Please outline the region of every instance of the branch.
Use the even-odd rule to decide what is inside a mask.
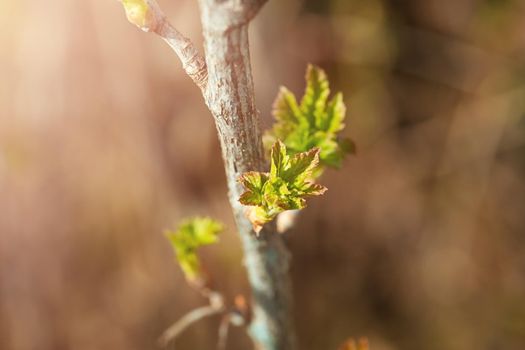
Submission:
[[[237,180],[242,174],[251,171],[265,171],[267,167],[263,150],[258,112],[255,103],[255,96],[251,70],[248,34],[249,17],[240,18],[239,14],[243,9],[249,9],[255,15],[265,1],[249,0],[233,0],[221,2],[214,0],[199,0],[203,28],[207,67],[209,76],[205,100],[214,118],[221,146],[231,204],[244,251],[244,262],[252,292],[252,317],[248,326],[248,331],[258,350],[295,350],[295,333],[293,328],[291,283],[289,277],[290,255],[281,236],[276,233],[274,224],[265,225],[259,236],[255,235],[250,222],[245,215],[245,208],[237,201],[245,190]]]
[[[229,329],[230,325],[239,326],[245,326],[249,322],[250,318],[250,311],[246,303],[246,299],[241,295],[236,295],[234,303],[234,307],[229,311],[231,312],[225,314],[221,320],[218,333],[218,339],[217,350],[225,350],[226,348]]]
[[[209,305],[192,310],[172,325],[163,333],[159,339],[159,344],[164,347],[171,341],[177,337],[190,326],[202,319],[208,317],[224,312],[225,308],[224,304],[224,300],[221,294],[217,292],[209,292],[207,295],[209,299]]]
[[[200,54],[192,42],[171,25],[155,0],[120,0],[125,8],[127,17],[130,22],[146,32],[153,32],[160,36],[175,52],[181,61],[185,71],[199,88],[204,92],[206,87],[208,76],[206,65],[204,57]]]
[[[206,56],[206,63],[191,42],[170,25],[154,0],[122,0],[129,20],[143,30],[157,33],[169,44],[180,58],[187,73],[202,90],[205,101],[213,116],[219,136],[228,185],[229,197],[244,250],[244,260],[252,293],[252,309],[248,332],[259,350],[294,350],[296,346],[291,314],[292,298],[289,274],[289,253],[282,238],[276,233],[275,224],[267,224],[257,238],[245,213],[245,208],[237,201],[244,190],[237,180],[240,175],[249,171],[264,171],[266,167],[261,137],[258,112],[255,105],[255,96],[251,70],[248,35],[248,24],[267,0],[199,0]],[[168,341],[174,338],[191,324],[207,316],[222,312],[211,305],[191,312],[165,332],[161,340]]]
[[[201,17],[206,19],[205,30],[208,32],[224,33],[243,26],[247,26],[250,22],[257,14],[262,7],[268,0],[199,0],[201,11]],[[207,33],[205,33],[206,38]]]
[[[227,315],[224,315],[220,323],[218,334],[218,339],[217,350],[226,350],[227,340],[231,316],[230,314],[225,314]]]
[[[212,305],[208,305],[193,310],[186,314],[167,329],[158,340],[159,344],[164,347],[181,334],[185,330],[190,326],[195,323],[204,318],[215,315],[224,311]]]

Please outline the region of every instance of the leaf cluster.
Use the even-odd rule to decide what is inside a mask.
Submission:
[[[246,190],[239,199],[241,204],[249,206],[248,217],[252,223],[256,232],[260,231],[262,225],[274,219],[276,215],[286,210],[303,209],[306,205],[306,196],[320,195],[327,191],[325,187],[313,182],[314,173],[319,166],[319,148],[314,148],[306,152],[297,153],[289,156],[285,144],[278,140],[271,149],[271,164],[269,173],[257,172],[249,172],[242,175],[239,180]]]
[[[223,225],[219,222],[207,217],[196,217],[183,221],[179,226],[176,231],[166,231],[165,233],[171,244],[176,255],[177,260],[183,271],[187,280],[194,281],[203,277],[203,273],[197,253],[199,247],[212,244],[218,242],[218,235],[223,229]]]
[[[322,166],[340,167],[345,154],[355,152],[355,145],[350,139],[338,137],[338,133],[345,127],[343,122],[345,117],[346,109],[341,92],[328,101],[330,92],[328,80],[324,70],[309,64],[306,74],[306,89],[299,105],[294,94],[284,87],[281,88],[274,103],[272,113],[276,121],[273,128],[264,135],[264,142],[267,149],[278,139],[285,144],[290,154],[294,154],[308,151],[314,148],[320,148],[319,158]]]

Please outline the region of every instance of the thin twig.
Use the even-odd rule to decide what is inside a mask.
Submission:
[[[201,90],[204,93],[206,87],[208,74],[204,57],[199,52],[191,40],[183,35],[170,23],[158,4],[155,0],[142,0],[137,3],[144,6],[148,9],[144,12],[140,6],[135,7],[127,5],[123,0],[119,0],[123,3],[127,13],[128,20],[144,31],[149,32],[153,32],[160,36],[175,52],[182,63],[184,70]]]
[[[230,324],[231,316],[230,314],[227,314],[222,317],[219,327],[218,334],[218,339],[217,350],[224,350],[226,349],[228,333]]]
[[[206,64],[204,57],[201,55],[191,41],[174,28],[167,20],[163,20],[163,25],[157,29],[156,33],[161,36],[166,43],[174,50],[182,63],[183,68],[188,75],[201,90],[204,94],[206,87],[208,76]]]
[[[191,311],[185,315],[166,330],[159,339],[159,344],[163,347],[167,346],[170,342],[180,335],[186,329],[193,324],[204,318],[212,316],[223,312],[223,308],[217,308],[217,306],[212,305],[208,305],[203,307],[198,308]]]
[[[265,164],[258,113],[255,102],[249,50],[248,27],[250,21],[267,0],[198,0],[203,28],[205,60],[192,43],[172,27],[154,0],[120,0],[130,4],[135,4],[134,11],[129,11],[128,19],[143,30],[155,32],[167,41],[179,57],[186,72],[202,90],[205,102],[214,117],[221,146],[226,173],[230,201],[243,247],[248,278],[253,292],[248,331],[258,349],[292,350],[296,349],[291,313],[292,298],[289,274],[289,253],[282,238],[276,234],[274,225],[267,225],[257,238],[254,233],[251,224],[245,216],[244,207],[237,201],[243,191],[241,185],[236,182],[239,176],[248,171],[264,171]],[[179,321],[169,334],[178,334],[187,327]],[[208,306],[204,315],[196,319],[220,312]],[[147,16],[144,16],[144,5],[148,7]],[[191,316],[192,321],[183,323],[192,324],[196,316]]]

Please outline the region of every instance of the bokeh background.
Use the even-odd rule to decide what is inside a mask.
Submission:
[[[322,182],[330,189],[323,198],[312,199],[297,225],[286,237],[293,254],[295,317],[302,350],[334,349],[349,336],[368,336],[373,350],[414,350],[525,349],[525,2],[521,0],[271,0],[251,27],[253,68],[262,125],[271,126],[271,103],[282,83],[302,95],[306,63],[311,62],[326,68],[334,90],[343,90],[348,109],[347,135],[358,143],[358,156],[349,157],[341,171],[327,171]],[[228,225],[219,245],[205,250],[203,256],[219,287],[229,298],[248,291],[241,263],[242,256],[227,201],[224,173],[213,122],[197,89],[184,74],[174,53],[154,35],[144,34],[128,23],[117,1],[10,0],[0,2],[0,349],[5,350],[156,349],[156,338],[179,316],[206,302],[186,285],[162,231],[190,214],[212,215]],[[159,1],[179,29],[201,45],[197,3],[193,0]],[[195,325],[176,342],[178,349],[214,349],[219,319],[213,318]],[[229,340],[229,349],[250,349],[250,343],[242,329],[234,329]]]

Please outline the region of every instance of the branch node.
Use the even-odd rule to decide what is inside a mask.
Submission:
[[[224,310],[224,304],[214,304],[210,299],[210,304],[193,310],[189,312],[180,319],[170,326],[161,336],[158,341],[159,345],[165,348],[170,342],[174,340],[182,333],[193,324],[207,317],[210,317],[223,312]]]
[[[175,51],[181,62],[185,71],[199,88],[204,92],[207,84],[208,73],[204,57],[198,51],[192,42],[171,25],[155,0],[121,0],[125,10],[128,20],[145,32],[153,32],[160,36]]]

